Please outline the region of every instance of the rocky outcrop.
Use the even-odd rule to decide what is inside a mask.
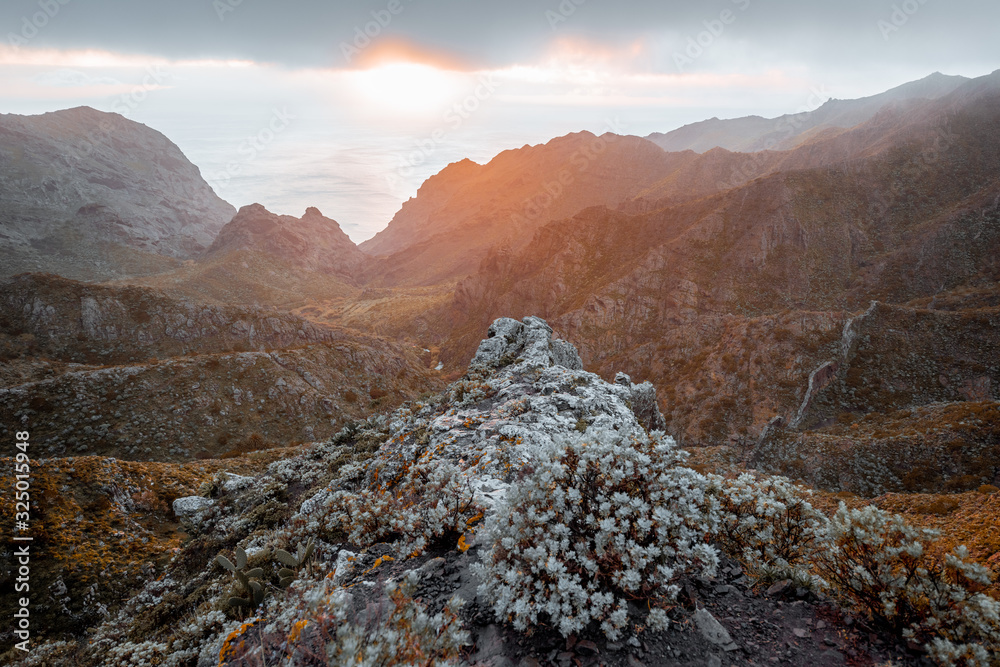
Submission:
[[[261,204],[252,204],[241,208],[232,220],[224,226],[205,254],[205,259],[213,259],[226,254],[244,250],[269,255],[293,267],[348,277],[355,276],[369,260],[341,229],[337,222],[322,215],[318,209],[310,207],[301,218],[270,213]]]
[[[3,264],[6,276],[27,270],[55,270],[72,267],[82,271],[89,261],[92,277],[119,275],[125,269],[143,271],[132,262],[142,263],[137,251],[150,256],[149,263],[162,270],[154,255],[191,259],[207,248],[223,225],[231,219],[236,209],[218,197],[175,144],[158,132],[119,115],[81,107],[34,116],[0,115],[0,198],[4,203],[0,216],[3,250],[12,260]]]
[[[536,317],[527,317],[523,323],[509,318],[500,318],[490,325],[487,338],[481,342],[471,362],[472,366],[498,367],[504,364],[525,362],[544,366],[557,365],[572,370],[582,370],[583,366],[575,347],[563,340],[551,338],[553,330],[544,321]]]
[[[237,665],[266,654],[283,655],[293,642],[303,656],[333,644],[356,624],[384,622],[386,608],[403,614],[407,635],[391,647],[390,657],[406,642],[431,651],[422,641],[443,637],[443,626],[425,615],[439,612],[451,597],[464,602],[452,620],[468,628],[470,646],[461,652],[460,664],[508,665],[556,658],[624,667],[642,659],[654,663],[722,664],[719,656],[740,649],[755,658],[777,662],[791,640],[817,633],[816,642],[804,643],[797,654],[820,666],[843,663],[843,651],[858,640],[825,629],[836,617],[834,608],[801,601],[780,610],[782,603],[755,595],[740,565],[722,557],[718,575],[682,581],[686,598],[669,613],[683,620],[664,630],[644,629],[641,641],[613,642],[588,630],[566,638],[543,626],[526,635],[493,618],[478,590],[479,579],[473,568],[482,547],[474,540],[429,545],[426,554],[400,553],[384,541],[363,548],[347,543],[325,516],[332,497],[345,488],[390,486],[419,461],[422,470],[457,469],[485,513],[528,473],[540,446],[570,438],[641,435],[643,428],[628,402],[651,391],[620,376],[611,384],[581,369],[562,366],[552,353],[576,366],[573,346],[557,342],[543,319],[496,321],[467,375],[439,396],[407,405],[389,416],[373,416],[294,457],[274,462],[250,483],[220,473],[197,494],[173,500],[173,509],[192,534],[158,577],[148,577],[138,592],[89,630],[85,640],[37,645],[32,655],[47,665],[128,664],[133,658],[199,665]],[[248,620],[232,601],[239,583],[215,557],[222,552],[245,578],[266,580],[272,560],[279,557],[292,580],[284,592],[269,586]],[[412,515],[420,503],[453,500],[400,495],[401,508]],[[773,618],[763,630],[743,618]],[[323,624],[330,613],[338,623],[329,637]],[[404,582],[408,589],[384,590],[384,581]],[[307,540],[312,554],[304,564],[291,554],[304,554]],[[628,607],[629,615],[639,619],[646,610]],[[184,618],[184,623],[162,623],[165,616]],[[858,655],[874,657],[865,647]]]
[[[461,464],[471,484],[488,500],[500,498],[519,466],[528,460],[533,449],[590,431],[613,430],[625,436],[642,433],[646,428],[632,407],[633,398],[643,403],[645,422],[655,425],[664,421],[656,407],[655,390],[648,382],[638,386],[626,380],[611,384],[584,370],[574,347],[565,341],[553,338],[553,331],[543,319],[530,316],[521,321],[501,317],[489,327],[489,337],[482,341],[466,377],[449,387],[449,403],[425,407],[410,418],[389,425],[395,435],[373,460],[366,473],[368,479],[391,479],[403,469],[429,456]]]

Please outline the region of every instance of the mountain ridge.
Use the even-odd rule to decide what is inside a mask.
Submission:
[[[73,267],[84,277],[110,277],[122,273],[116,254],[120,252],[177,259],[191,258],[210,245],[216,234],[236,211],[216,195],[176,145],[159,132],[117,114],[101,112],[86,106],[32,116],[0,115],[0,195],[5,203],[0,213],[0,241],[12,257],[4,270],[7,276],[27,270],[66,269],[66,256],[82,258]]]

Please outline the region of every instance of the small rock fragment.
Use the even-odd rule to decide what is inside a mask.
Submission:
[[[791,581],[786,579],[776,582],[767,589],[766,594],[770,596],[777,596],[782,594],[791,586]]]
[[[726,628],[719,623],[710,612],[702,608],[697,610],[693,617],[696,626],[705,638],[728,651],[737,649],[738,647],[733,641]]]

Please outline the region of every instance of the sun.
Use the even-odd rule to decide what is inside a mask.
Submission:
[[[454,72],[421,63],[391,62],[353,73],[353,80],[360,102],[370,110],[377,113],[409,118],[442,115],[461,91],[461,76]]]

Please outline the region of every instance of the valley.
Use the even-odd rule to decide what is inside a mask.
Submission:
[[[308,594],[334,596],[329,581],[366,591],[350,614],[381,599],[382,571],[403,578],[408,552],[419,558],[423,599],[445,614],[444,592],[473,590],[473,560],[487,558],[488,544],[469,545],[484,519],[534,471],[536,450],[629,435],[636,452],[663,440],[691,452],[687,464],[706,486],[697,493],[722,499],[741,474],[779,475],[801,485],[821,521],[870,508],[902,514],[913,526],[941,531],[927,553],[940,564],[962,543],[968,560],[995,580],[976,588],[997,597],[1000,549],[1000,71],[974,79],[937,74],[865,99],[831,100],[807,114],[706,121],[646,137],[580,132],[502,152],[483,165],[462,159],[429,178],[375,237],[356,245],[334,219],[311,207],[295,218],[252,203],[237,209],[218,197],[176,145],[150,127],[85,107],[35,116],[0,115],[0,249],[6,254],[0,291],[0,439],[28,428],[32,440],[34,546],[45,563],[35,576],[47,653],[16,664],[103,664],[96,647],[127,646],[113,664],[140,664],[144,650],[163,664],[253,664],[246,643],[258,603],[248,582],[238,591],[220,580],[220,553],[265,568],[258,577],[302,575]],[[814,586],[818,570],[767,570],[724,551],[724,576],[687,573],[671,621],[686,625],[705,601],[721,617],[728,595],[758,615],[790,609],[816,633],[832,624],[841,634],[800,653],[818,664],[924,664],[930,650]],[[473,592],[463,617],[480,646],[493,640],[512,666],[562,646],[582,665],[598,654],[557,637],[553,627],[525,636],[487,620],[488,605]],[[305,602],[275,595],[269,632],[305,638],[313,650],[323,642],[288,619],[320,620]],[[646,654],[688,665],[731,650],[696,637],[672,654],[664,632],[647,640]],[[393,500],[438,532],[413,547],[400,524],[379,529],[378,506],[391,517]],[[292,557],[291,574],[271,573],[267,555],[318,543],[314,567]],[[780,653],[759,636],[740,636],[746,661],[777,663]],[[631,664],[612,633],[595,640],[608,664]],[[444,520],[419,503],[466,494]],[[6,457],[0,479],[12,486],[13,457]],[[14,599],[4,595],[0,613],[13,614]],[[774,632],[804,639],[784,622]],[[0,517],[15,513],[5,498]]]

